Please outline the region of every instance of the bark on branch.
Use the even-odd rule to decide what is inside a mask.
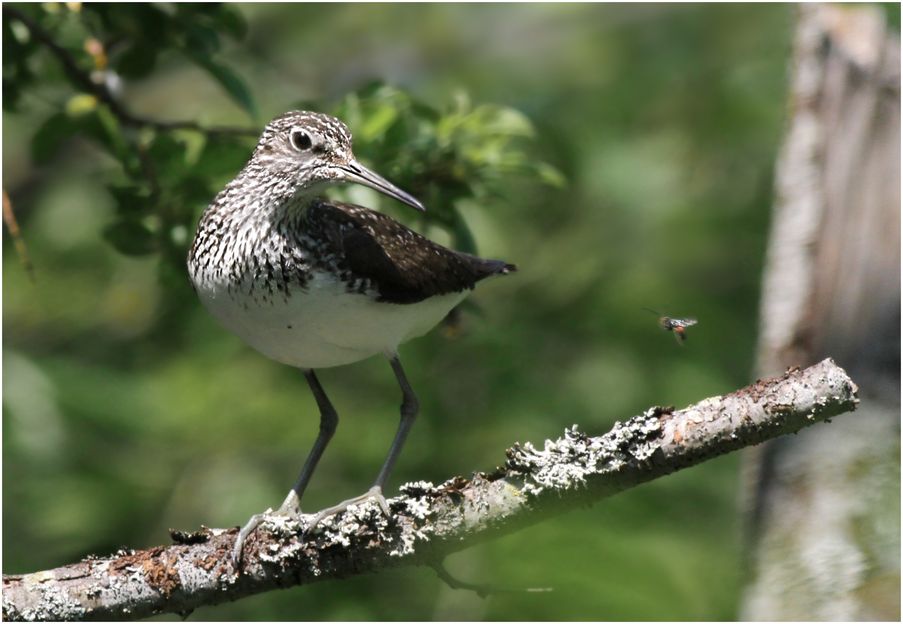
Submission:
[[[505,464],[492,473],[454,478],[438,486],[423,482],[402,485],[401,495],[390,500],[392,518],[384,518],[375,505],[366,504],[324,521],[307,537],[303,533],[306,520],[274,519],[263,524],[247,542],[241,574],[233,568],[229,555],[238,529],[206,529],[194,534],[173,533],[177,544],[90,558],[57,569],[3,578],[2,615],[5,620],[47,620],[134,619],[166,612],[182,612],[268,590],[376,571],[401,565],[433,565],[447,554],[602,499],[621,491],[722,454],[798,430],[856,408],[858,387],[831,359],[803,370],[789,369],[782,377],[762,380],[728,395],[709,398],[679,411],[656,407],[615,426],[606,434],[591,438],[573,426],[558,440],[546,442],[543,449],[520,443],[507,450]]]

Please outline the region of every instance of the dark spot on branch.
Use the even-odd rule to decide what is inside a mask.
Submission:
[[[211,535],[208,528],[207,530],[206,527],[198,531],[190,532],[173,529],[169,529],[169,533],[173,543],[186,545],[204,543],[210,540]]]

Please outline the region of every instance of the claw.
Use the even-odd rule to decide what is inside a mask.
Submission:
[[[278,510],[267,509],[264,513],[256,514],[241,528],[233,546],[231,557],[234,568],[240,571],[244,544],[250,536],[266,519],[276,516],[298,517],[301,513],[297,496],[292,489]],[[392,517],[388,503],[379,486],[374,486],[364,494],[347,500],[318,512],[304,530],[304,536],[308,535],[321,521],[328,517],[344,511],[353,506],[369,501],[375,501],[385,517]]]
[[[365,493],[342,502],[336,505],[322,510],[316,514],[305,530],[305,535],[309,534],[321,521],[330,516],[337,514],[346,510],[351,506],[360,504],[369,500],[374,500],[377,504],[384,515],[388,518],[391,514],[388,503],[379,486],[374,486]]]
[[[244,543],[251,534],[263,521],[272,511],[268,510],[262,513],[253,515],[245,525],[240,530],[233,547],[231,556],[233,567],[240,572],[240,567]]]
[[[245,543],[247,539],[260,525],[267,517],[280,516],[297,517],[301,513],[297,495],[295,491],[291,490],[278,510],[274,512],[271,507],[261,513],[253,515],[245,525],[240,530],[232,549],[231,557],[233,566],[237,571],[240,571],[243,549]]]

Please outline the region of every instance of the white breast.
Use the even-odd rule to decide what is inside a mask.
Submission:
[[[313,272],[303,291],[295,289],[287,299],[278,296],[265,303],[231,296],[224,283],[208,282],[196,285],[200,299],[208,310],[226,327],[263,354],[277,361],[297,367],[314,369],[348,364],[380,353],[393,355],[401,343],[424,334],[442,320],[452,308],[465,298],[469,291],[436,296],[414,304],[398,304],[379,302],[369,295],[348,292],[344,284],[327,272]]]

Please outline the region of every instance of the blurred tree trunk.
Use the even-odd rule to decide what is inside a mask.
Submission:
[[[773,441],[747,456],[750,582],[740,616],[755,620],[900,620],[900,37],[887,29],[882,12],[873,6],[802,5],[796,30],[788,128],[776,171],[776,198],[762,293],[758,375],[770,375],[792,365],[805,366],[829,354],[861,383],[861,405],[858,417],[838,420],[830,427],[807,430],[794,437]]]

